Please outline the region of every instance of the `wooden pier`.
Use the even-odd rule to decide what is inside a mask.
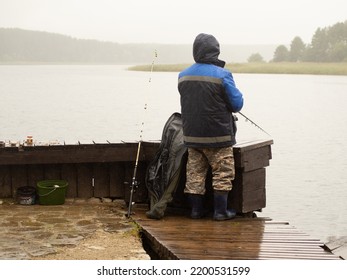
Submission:
[[[129,193],[129,185],[126,183],[131,181],[138,144],[136,142],[132,143],[94,143],[88,144],[79,143],[72,145],[67,144],[43,145],[4,147],[0,147],[0,198],[15,198],[17,188],[23,186],[36,186],[37,181],[55,179],[62,179],[68,181],[69,185],[67,189],[67,197],[74,198],[109,197],[128,199]],[[147,142],[143,143],[141,151],[139,166],[138,178],[140,185],[134,199],[135,202],[145,202],[147,199],[147,193],[144,181],[147,164],[151,161],[159,146],[159,141],[157,142]]]
[[[323,248],[323,244],[320,240],[313,238],[291,226],[286,222],[276,222],[269,219],[261,218],[250,218],[238,217],[232,220],[218,222],[209,217],[199,220],[195,220],[183,215],[168,215],[160,220],[154,220],[146,218],[144,209],[138,209],[132,217],[141,229],[143,241],[148,251],[153,253],[153,258],[165,260],[255,260],[283,259],[314,260],[338,260],[342,259]]]
[[[93,142],[88,144],[79,142],[78,144],[55,143],[51,145],[0,145],[0,198],[15,198],[17,188],[24,186],[31,186],[35,187],[37,182],[43,180],[68,180],[67,197],[74,198],[109,197],[123,199],[129,202],[130,185],[137,151],[138,143],[101,143]],[[241,213],[251,213],[266,207],[266,178],[265,167],[270,165],[272,140],[259,140],[240,143],[234,146],[234,152],[236,171],[231,206]],[[148,202],[148,194],[145,179],[148,164],[152,161],[159,148],[160,142],[142,142],[137,177],[139,185],[132,200],[137,203],[143,203]]]
[[[134,207],[135,213],[132,217],[142,230],[144,242],[159,259],[323,259],[340,259],[322,248],[322,242],[303,233],[284,222],[277,222],[262,218],[252,218],[255,211],[261,211],[266,205],[266,167],[270,165],[272,140],[239,143],[234,148],[236,174],[228,205],[236,210],[241,216],[231,221],[215,222],[209,217],[199,220],[193,220],[183,214],[166,213],[162,220],[149,220],[145,214],[146,210],[138,206],[144,205],[148,208],[148,194],[145,181],[147,167],[154,157],[161,142],[143,142],[140,154],[137,179],[140,184],[134,196],[134,201],[138,204]],[[126,183],[131,181],[138,143],[82,143],[74,144],[34,145],[0,146],[0,198],[15,198],[18,186],[36,186],[37,181],[53,179],[63,179],[68,181],[67,197],[74,198],[109,197],[129,201],[130,185]],[[176,209],[185,210],[186,205],[182,204],[183,189],[177,189],[174,201]]]

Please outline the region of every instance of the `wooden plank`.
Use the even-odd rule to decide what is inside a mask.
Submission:
[[[120,163],[110,163],[110,196],[116,198],[122,198],[124,197],[124,193],[125,171],[124,164]]]
[[[72,198],[77,197],[78,193],[77,192],[77,171],[76,164],[62,164],[61,169],[61,177],[62,179],[67,181],[68,182],[68,186],[66,194],[67,197]]]
[[[342,237],[335,240],[329,241],[329,242],[325,244],[325,247],[332,251],[337,249],[341,247],[341,246],[345,246],[347,243],[347,236],[343,237]]]
[[[247,213],[252,211],[256,211],[262,209],[266,207],[266,195],[265,188],[261,189],[257,189],[252,192],[248,192],[244,193],[243,198],[244,200],[241,209],[242,213]]]
[[[78,141],[80,145],[90,145],[94,144],[94,141],[92,140],[86,139],[82,139]]]
[[[347,258],[347,244],[346,244],[342,246],[341,246],[337,249],[332,252],[337,255],[346,260]]]
[[[147,252],[152,252],[152,253],[156,258],[156,256],[160,257],[157,259],[174,260],[178,260],[179,258],[166,246],[161,243],[160,240],[152,236],[151,232],[146,229],[147,228],[142,228],[141,230],[143,234],[142,234],[144,242],[144,248],[145,248]]]
[[[245,194],[259,189],[263,189],[265,188],[266,174],[266,170],[265,168],[261,168],[252,171],[239,173],[242,177],[242,186],[243,186],[242,190],[243,194]]]
[[[46,164],[48,165],[44,165],[44,176],[45,180],[60,180],[61,178],[61,165],[57,164]]]
[[[278,251],[262,251],[258,252],[254,250],[244,250],[244,248],[237,248],[239,247],[223,249],[223,247],[216,250],[209,250],[209,248],[203,251],[197,249],[191,248],[187,248],[183,253],[177,248],[171,247],[173,248],[168,249],[180,259],[242,259],[261,259],[265,258],[278,259],[297,259],[320,260],[337,260],[336,256],[325,254],[320,254],[307,252],[307,253],[292,251],[276,252]],[[215,258],[213,256],[218,256]]]
[[[9,166],[0,166],[0,198],[8,198],[12,197],[11,177],[11,171]]]
[[[247,172],[237,169],[232,191],[230,192],[229,199],[230,207],[234,209],[239,213],[247,213],[253,211],[259,210],[266,207],[266,202],[265,179],[266,176],[265,171],[265,167],[260,169],[254,170]]]
[[[93,168],[92,164],[84,163],[77,165],[77,197],[82,198],[88,198],[93,197],[92,179],[93,177]]]
[[[27,167],[28,185],[31,186],[36,187],[38,182],[42,180],[44,180],[44,166],[42,165],[28,165]]]
[[[171,216],[165,217],[161,220],[152,220],[145,218],[144,209],[133,217],[136,222],[142,229],[145,242],[149,247],[156,252],[160,259],[230,259],[289,259],[336,260],[340,258],[326,251],[321,247],[323,243],[319,240],[299,231],[287,223],[269,222],[264,219],[248,219],[238,218],[224,222],[216,222],[209,218],[195,220],[182,216]]]
[[[16,197],[16,192],[19,187],[26,186],[28,185],[27,174],[27,166],[25,165],[20,165],[13,168],[12,166],[11,171],[11,179],[12,193],[12,197]]]
[[[346,260],[347,258],[347,236],[343,237],[333,240],[325,244],[324,247],[325,248],[337,255]]]
[[[183,239],[178,241],[173,238],[165,240],[152,236],[152,238],[158,240],[157,247],[160,244],[164,244],[170,254],[180,259],[257,259],[261,257],[271,255],[280,257],[285,255],[286,258],[303,259],[336,259],[336,257],[324,252],[322,249],[317,246],[310,250],[310,248],[295,249],[289,248],[285,249],[281,248],[274,249],[270,248],[265,249],[260,246],[261,242],[254,242],[252,243],[247,241],[239,242],[225,241],[216,239],[215,241],[208,240],[204,240],[200,242],[196,242],[196,240],[201,240],[201,237],[190,238],[191,242]],[[184,248],[179,245],[184,243]]]
[[[278,255],[274,255],[276,256],[259,256],[258,260],[292,260],[312,260],[336,260],[336,258],[332,257],[305,257],[307,258],[299,257],[284,256]]]
[[[95,139],[91,142],[93,142],[93,144],[97,145],[101,145],[110,144],[110,142],[105,139]]]
[[[272,256],[276,257],[285,256],[288,258],[305,259],[336,259],[336,256],[335,256],[323,251],[322,249],[318,250],[292,250],[288,249],[284,250],[277,249],[279,250],[268,249],[262,250],[258,247],[259,248],[250,248],[246,245],[242,246],[242,244],[228,244],[215,242],[210,244],[203,243],[197,244],[194,242],[188,243],[183,252],[177,247],[174,241],[171,242],[167,242],[165,243],[172,252],[177,256],[187,257],[195,259],[201,259],[203,256],[205,259],[209,259],[214,256],[218,256],[218,259],[222,257],[232,258],[233,259],[246,256],[251,259],[256,258],[254,259],[264,256]],[[204,246],[205,250],[202,250],[197,246]]]
[[[235,145],[234,146],[235,151],[239,152],[243,151],[247,151],[257,149],[266,146],[270,146],[274,143],[273,140],[269,139],[268,140],[264,140],[258,139],[260,140],[246,141],[240,142]]]
[[[109,168],[109,164],[105,163],[96,163],[94,164],[93,165],[93,170],[94,196],[97,197],[109,197],[110,195],[110,181]]]
[[[271,149],[271,145],[274,143],[271,139],[266,141],[250,141],[236,144],[233,148],[235,163],[236,168],[241,168],[245,170],[243,171],[248,171],[264,167],[269,165],[269,161],[272,157]]]
[[[51,164],[74,163],[112,162],[135,161],[137,151],[138,143],[119,143],[117,144],[88,144],[72,145],[42,146],[26,146],[20,151],[16,148],[11,147],[0,149],[0,165],[36,164]],[[149,161],[153,159],[155,153],[159,147],[159,143],[150,143],[144,142],[142,145],[140,161]]]
[[[269,162],[271,158],[271,147],[269,146],[265,146],[252,150],[242,151],[242,156],[240,160],[240,164],[241,165],[237,166],[243,168],[245,172],[257,169],[264,167],[269,166]]]
[[[64,146],[66,146],[79,145],[79,141],[75,140],[64,140]]]

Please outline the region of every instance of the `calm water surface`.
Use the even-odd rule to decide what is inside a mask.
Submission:
[[[271,138],[239,116],[237,141],[257,139],[274,139],[272,149],[273,157],[267,170],[267,207],[258,215],[271,217],[276,220],[287,221],[292,225],[326,242],[331,238],[347,236],[347,124],[347,76],[333,76],[234,74],[235,82],[244,94],[245,102],[243,113],[271,134]],[[177,73],[153,73],[125,71],[126,66],[65,66],[0,66],[0,140],[23,141],[27,135],[32,135],[36,141],[65,141],[69,143],[99,141],[138,141],[141,135],[145,140],[160,140],[163,125],[172,113],[180,110],[177,88]]]

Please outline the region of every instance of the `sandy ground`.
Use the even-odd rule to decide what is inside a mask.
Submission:
[[[121,233],[109,233],[102,230],[98,230],[90,237],[81,241],[76,247],[63,247],[59,248],[57,253],[44,256],[36,259],[47,260],[149,260],[150,258],[144,250],[140,239],[134,231],[120,234]]]
[[[102,200],[93,198],[88,200],[80,199],[67,199],[64,205],[20,205],[11,199],[0,199],[0,244],[0,259],[25,259],[48,260],[150,260],[149,256],[144,249],[140,236],[140,229],[132,220],[124,217],[127,209],[123,200]]]

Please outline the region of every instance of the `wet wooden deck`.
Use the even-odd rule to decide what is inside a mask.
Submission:
[[[137,210],[132,217],[137,224],[142,228],[143,239],[145,244],[150,250],[154,251],[158,259],[207,260],[246,260],[289,259],[328,260],[337,260],[341,258],[323,249],[323,244],[320,240],[313,238],[297,229],[286,222],[278,222],[263,218],[245,218],[241,217],[229,221],[217,222],[209,218],[198,220],[194,220],[182,215],[167,216],[160,220],[154,220],[148,219],[145,215],[145,211]]]

